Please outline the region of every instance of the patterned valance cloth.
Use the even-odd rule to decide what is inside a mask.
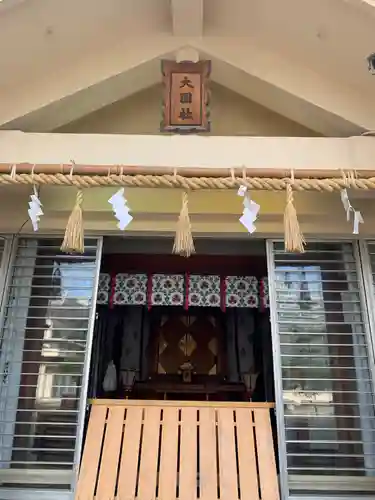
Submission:
[[[122,273],[111,276],[103,272],[99,278],[99,284],[97,300],[97,304],[113,306],[124,305],[170,306],[199,307],[219,307],[223,309],[236,307],[249,308],[268,308],[268,279],[264,278],[258,282],[257,278],[250,276],[230,276],[186,274],[155,274],[149,275],[140,273],[134,274]]]
[[[113,294],[112,298],[114,305],[145,305],[147,302],[147,274],[134,274],[122,273],[115,275],[114,281]]]
[[[154,306],[184,306],[184,291],[185,287],[184,282],[184,275],[152,274],[152,287],[150,297],[149,305]]]
[[[259,299],[258,280],[252,276],[227,276],[225,279],[225,291],[226,307],[238,307],[255,308],[259,307]]]
[[[221,283],[220,276],[216,275],[190,275],[188,285],[187,293],[189,306],[208,307],[220,307],[221,303]]]
[[[98,290],[97,297],[97,304],[108,304],[109,302],[110,295],[111,289],[111,280],[110,275],[105,273],[101,273],[99,276]]]
[[[269,286],[268,277],[263,277],[260,281],[259,293],[260,299],[260,303],[261,309],[264,309],[269,308]]]

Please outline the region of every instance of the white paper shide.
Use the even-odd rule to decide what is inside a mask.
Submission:
[[[239,220],[243,226],[247,229],[247,230],[251,235],[256,229],[255,222],[257,218],[260,209],[260,205],[253,201],[250,196],[245,186],[241,186],[238,191],[238,195],[244,198],[243,204],[244,206],[243,214]]]
[[[357,235],[358,233],[359,235],[359,224],[365,223],[364,222],[364,220],[360,211],[355,210],[351,204],[348,194],[347,189],[343,189],[342,191],[341,189],[341,199],[346,215],[347,221],[349,222],[351,218],[352,213],[353,215],[353,234]]]
[[[112,206],[113,211],[115,216],[118,221],[117,227],[121,230],[125,229],[133,219],[129,212],[129,208],[127,205],[127,201],[124,194],[124,188],[122,188],[114,194],[108,201]]]
[[[36,189],[34,189],[34,193],[30,197],[28,213],[30,219],[33,227],[34,232],[38,231],[40,218],[44,214],[42,209],[42,205],[38,195],[38,193]]]

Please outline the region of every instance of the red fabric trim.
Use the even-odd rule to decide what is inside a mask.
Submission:
[[[116,274],[112,274],[111,277],[111,284],[109,300],[109,308],[112,309],[114,308],[114,300],[116,281]]]
[[[185,274],[185,290],[184,305],[184,309],[187,311],[189,308],[189,301],[190,283],[190,274],[191,273],[187,272]]]
[[[151,305],[152,289],[152,274],[149,274],[147,280],[147,294],[146,301],[148,310],[151,310],[152,304]]]
[[[220,277],[220,293],[221,305],[221,309],[224,313],[226,310],[226,277]]]

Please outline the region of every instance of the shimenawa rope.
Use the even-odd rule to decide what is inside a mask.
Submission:
[[[217,189],[233,189],[243,185],[252,190],[284,191],[290,182],[290,178],[252,177],[243,178],[221,177],[184,177],[180,175],[118,175],[102,176],[51,174],[16,174],[12,176],[8,174],[0,174],[0,186],[17,184],[26,185],[40,185],[73,186],[80,188],[87,188],[105,186],[118,186],[148,188],[178,188],[186,190]],[[332,192],[344,189],[348,185],[343,178],[295,178],[293,185],[293,191],[309,191]],[[370,190],[375,189],[375,177],[369,178],[353,178],[350,185],[350,189]]]
[[[0,174],[0,186],[19,184],[24,185],[41,185],[74,186],[78,188],[76,202],[67,225],[64,241],[61,248],[66,252],[84,253],[84,242],[82,212],[83,188],[88,188],[104,186],[119,186],[149,188],[179,188],[184,190],[181,210],[177,226],[173,252],[187,257],[195,252],[188,209],[187,190],[216,189],[222,190],[238,188],[243,185],[252,190],[281,191],[285,190],[287,197],[284,218],[285,240],[285,250],[293,252],[303,252],[305,243],[298,221],[293,198],[293,191],[309,191],[332,192],[344,189],[349,185],[346,176],[339,178],[292,178],[248,177],[237,178],[233,176],[229,177],[185,177],[176,174],[152,175],[112,175],[104,176],[52,174],[18,174],[14,171],[10,174]],[[359,178],[353,175],[350,179],[350,189],[370,190],[375,189],[375,177],[367,178]]]

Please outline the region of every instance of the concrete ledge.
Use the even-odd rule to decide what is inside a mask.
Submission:
[[[0,165],[5,166],[11,170],[11,166],[25,164],[34,165],[68,166],[73,160],[77,165],[99,167],[119,166],[140,168],[146,170],[160,169],[169,172],[176,168],[183,175],[183,170],[194,169],[223,170],[223,175],[228,175],[231,168],[248,168],[247,175],[257,175],[261,172],[268,174],[290,175],[291,169],[304,175],[310,175],[314,173],[341,176],[344,169],[367,173],[375,172],[375,137],[328,138],[254,137],[181,136],[145,135],[40,134],[15,131],[0,131]]]

